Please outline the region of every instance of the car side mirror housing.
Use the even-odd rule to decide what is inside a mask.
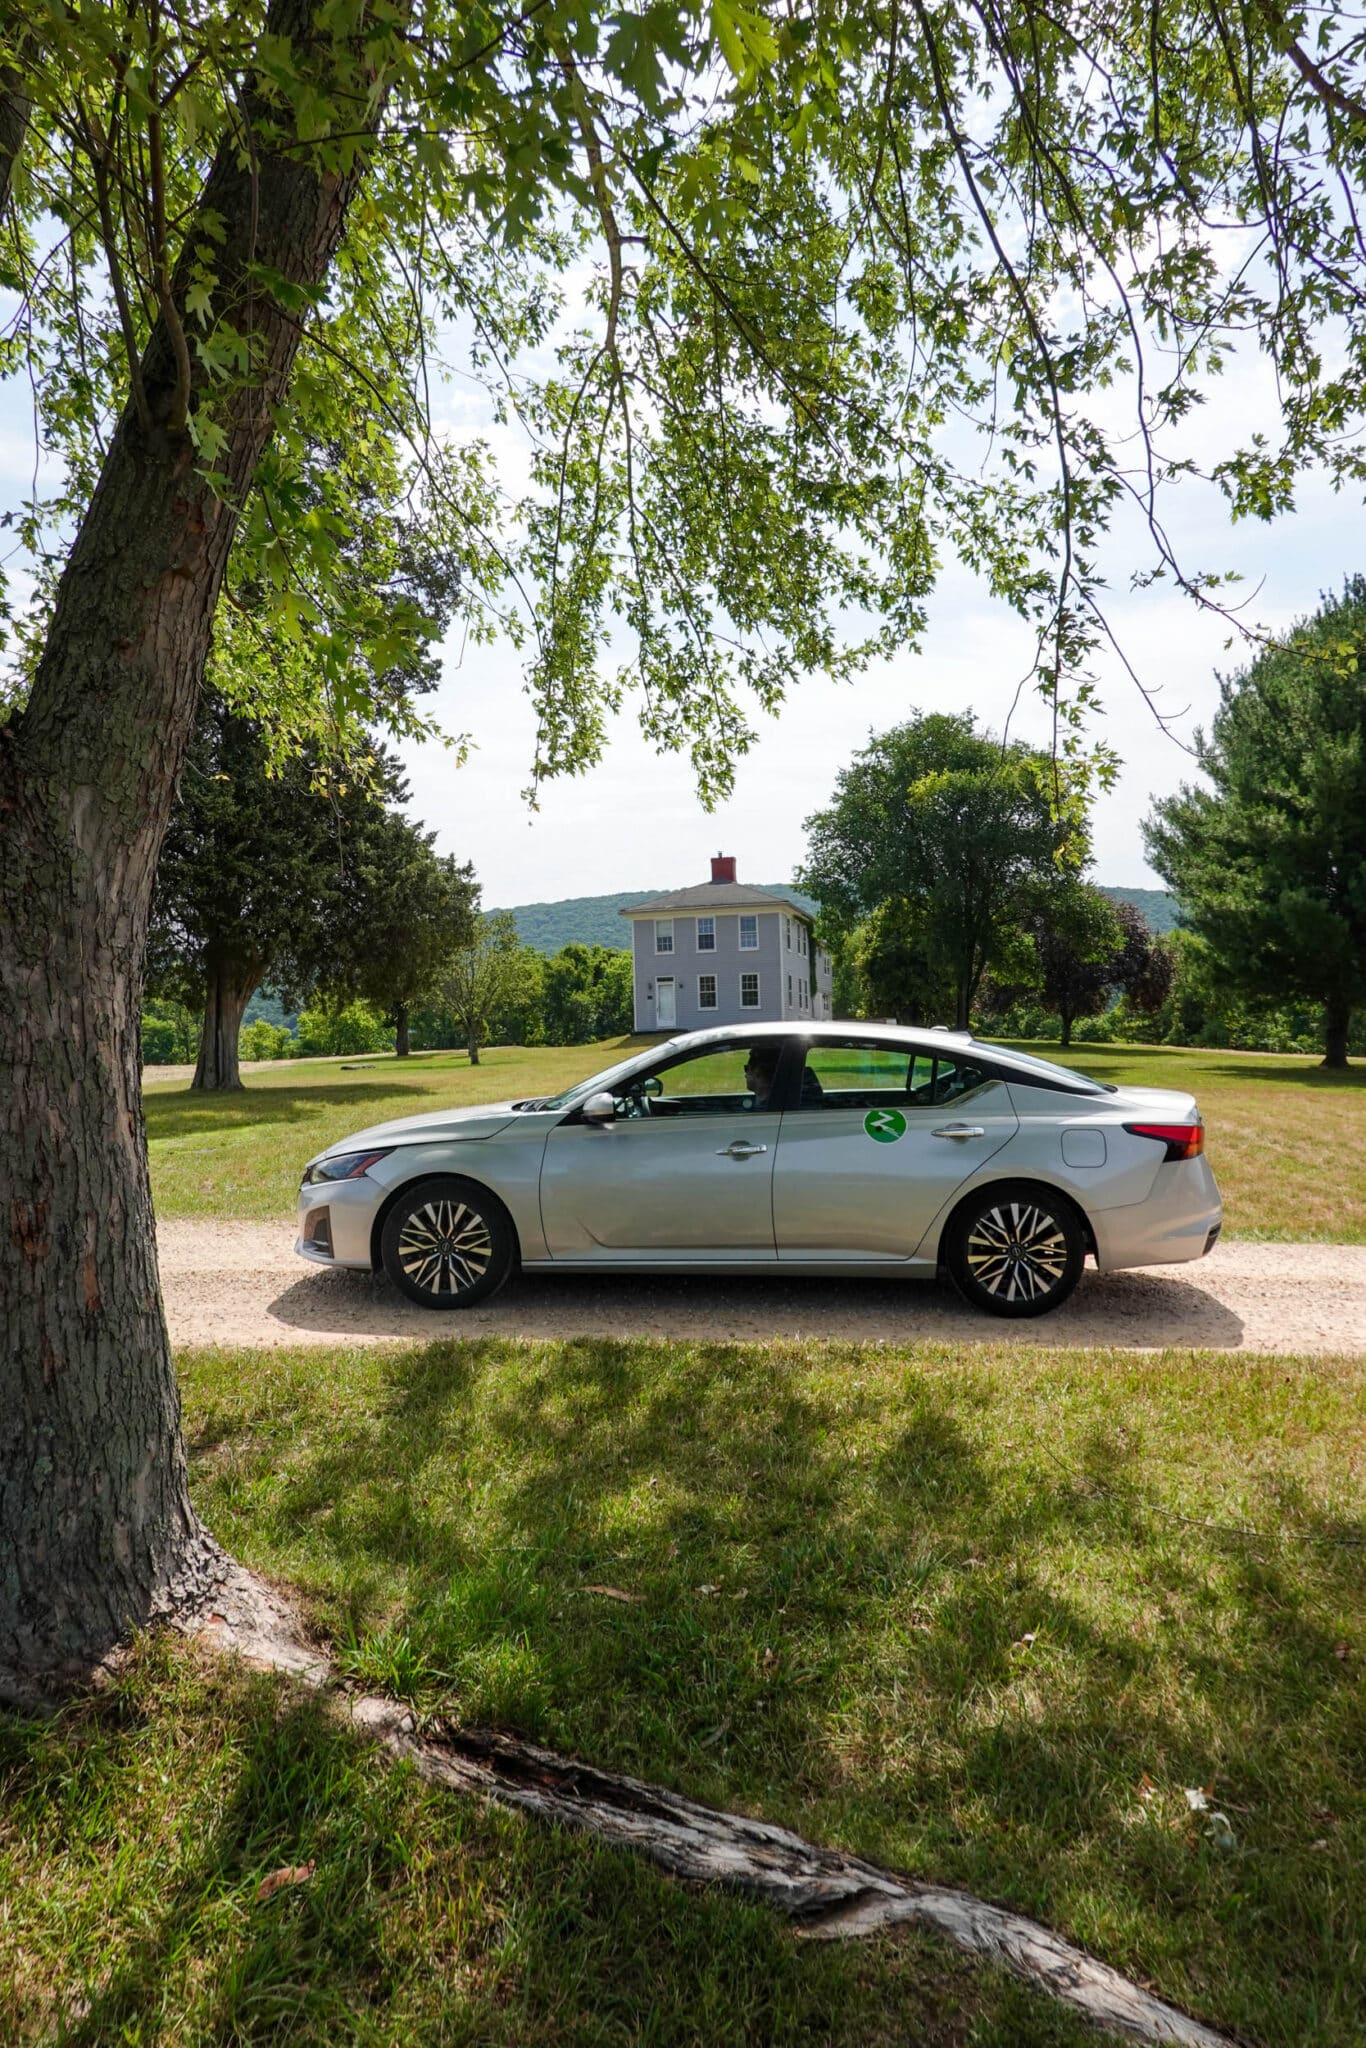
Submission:
[[[616,1115],[616,1102],[611,1093],[603,1091],[590,1096],[583,1105],[580,1114],[583,1122],[595,1124],[599,1124],[613,1121]]]

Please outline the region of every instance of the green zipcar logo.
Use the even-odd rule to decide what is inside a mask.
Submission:
[[[893,1143],[904,1134],[907,1128],[906,1118],[900,1111],[893,1109],[875,1109],[868,1112],[864,1121],[864,1129],[873,1140],[880,1143]]]

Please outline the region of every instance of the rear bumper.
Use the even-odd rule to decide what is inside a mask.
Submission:
[[[1196,1159],[1170,1162],[1160,1167],[1150,1193],[1142,1202],[1114,1208],[1092,1210],[1090,1218],[1096,1242],[1098,1270],[1105,1271],[1198,1260],[1212,1250],[1222,1224],[1222,1200],[1207,1159],[1202,1155]]]

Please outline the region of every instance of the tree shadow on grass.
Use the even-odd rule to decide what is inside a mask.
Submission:
[[[767,1909],[673,1885],[636,1858],[480,1808],[383,1760],[309,1698],[278,1679],[210,1666],[162,1641],[144,1646],[116,1692],[45,1725],[0,1719],[0,1810],[24,1839],[0,1944],[18,1938],[6,2045],[41,2041],[67,2048],[197,2048],[197,2044],[482,2043],[563,2048],[563,2044],[864,2043],[903,2038],[934,2048],[1080,2048],[1095,2036],[1041,1998],[917,1935],[861,1949],[795,1943]],[[261,1898],[261,1881],[282,1870],[309,1873]]]
[[[1287,1472],[1261,1537],[1171,1514],[1124,1451],[1103,1383],[1070,1382],[1078,1442],[1064,1445],[1064,1409],[1013,1410],[994,1369],[863,1380],[860,1353],[823,1374],[801,1350],[579,1341],[528,1351],[492,1340],[431,1346],[383,1361],[366,1414],[289,1447],[289,1407],[276,1390],[258,1472],[287,1464],[287,1488],[251,1527],[272,1549],[254,1560],[311,1581],[370,1683],[397,1665],[428,1704],[566,1749],[1037,1913],[1184,2002],[1267,2043],[1351,2040],[1352,1841],[1361,1837],[1359,1704],[1337,1644],[1343,1614],[1362,1611],[1364,1525],[1339,1515],[1328,1531]],[[1225,1854],[1190,1810],[1183,1789],[1211,1783],[1232,1814],[1236,1848]]]

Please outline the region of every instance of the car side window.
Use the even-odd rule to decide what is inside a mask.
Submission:
[[[971,1062],[848,1041],[826,1041],[808,1047],[800,1097],[800,1107],[860,1111],[876,1108],[935,1108],[956,1101],[986,1082],[985,1072]]]
[[[824,1041],[807,1048],[799,1101],[802,1108],[863,1110],[906,1105],[913,1062],[905,1051],[848,1041]]]
[[[695,1116],[731,1114],[756,1107],[755,1075],[746,1071],[752,1048],[744,1044],[707,1048],[685,1058],[661,1066],[658,1070],[636,1075],[617,1094],[619,1117],[661,1119]]]
[[[931,1100],[934,1107],[955,1102],[984,1084],[988,1078],[981,1068],[967,1061],[950,1061],[936,1058]]]

